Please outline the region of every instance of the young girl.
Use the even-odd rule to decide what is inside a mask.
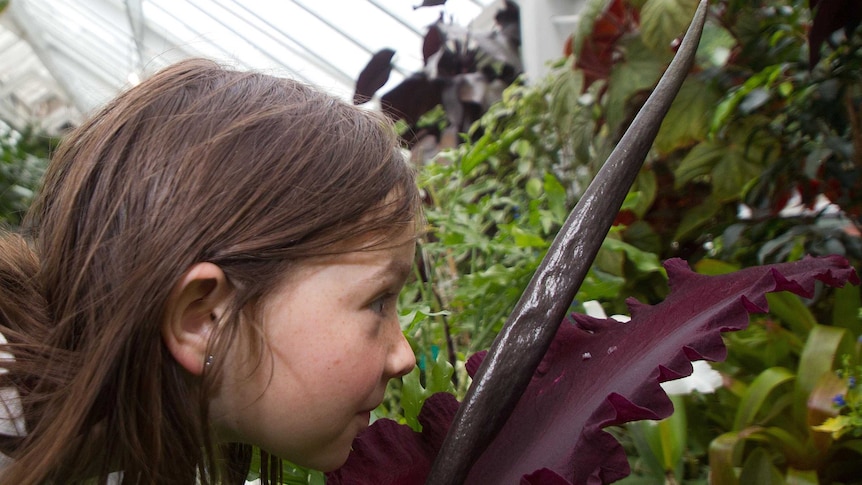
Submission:
[[[247,471],[250,445],[304,466],[330,471],[344,463],[355,434],[368,424],[369,412],[381,402],[387,380],[407,373],[416,362],[396,320],[395,301],[411,267],[419,202],[412,171],[399,154],[393,129],[383,118],[287,79],[224,69],[209,61],[191,60],[174,65],[118,97],[64,140],[49,166],[42,190],[27,216],[21,236],[6,234],[0,243],[0,331],[5,337],[0,413],[0,449],[8,458],[0,472],[1,483],[64,483],[121,479],[123,483],[241,483]]]

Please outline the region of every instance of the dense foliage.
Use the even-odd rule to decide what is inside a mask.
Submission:
[[[8,226],[17,226],[20,222],[22,217],[32,198],[46,166],[49,155],[56,141],[35,129],[30,128],[19,131],[9,128],[0,121],[0,224]]]
[[[695,69],[669,113],[645,167],[574,304],[598,299],[609,313],[626,313],[626,296],[655,304],[667,295],[666,277],[658,261],[683,256],[699,271],[712,274],[757,264],[797,260],[804,254],[843,254],[858,267],[862,253],[859,231],[859,152],[853,143],[860,138],[860,31],[811,29],[814,17],[803,1],[762,2],[714,1]],[[509,313],[566,214],[608,154],[673,54],[674,39],[689,20],[696,2],[690,0],[592,1],[572,42],[571,55],[549,78],[528,86],[511,86],[466,137],[466,143],[423,168],[423,186],[427,193],[429,232],[422,246],[417,282],[405,295],[405,327],[426,367],[405,381],[407,423],[418,414],[417,397],[445,387],[446,359],[454,368],[455,393],[462,392],[468,380],[462,364],[471,353],[487,347]],[[835,382],[844,357],[858,362],[861,326],[858,288],[849,287],[835,294],[823,290],[811,301],[788,295],[770,296],[771,315],[754,319],[750,329],[728,337],[728,361],[718,366],[727,384],[715,393],[675,397],[681,412],[658,426],[633,426],[619,433],[630,449],[634,474],[629,480],[647,483],[706,479],[712,466],[715,483],[734,483],[762,472],[776,483],[801,477],[837,484],[862,472],[858,464],[861,442],[849,431],[833,442],[811,427],[840,412],[851,416],[853,411],[834,402],[852,372]],[[820,32],[820,59],[813,64],[808,45],[817,43],[810,32]],[[835,14],[852,21],[854,5]]]

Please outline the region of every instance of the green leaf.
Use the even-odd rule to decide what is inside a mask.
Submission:
[[[526,248],[547,248],[550,243],[537,234],[527,232],[522,228],[512,225],[510,231],[513,237],[516,246]]]
[[[740,199],[748,183],[761,175],[766,161],[758,157],[761,153],[749,152],[748,145],[731,143],[729,150],[724,151],[723,156],[719,159],[712,172],[713,191],[712,196],[721,202],[726,202]]]
[[[682,218],[678,227],[673,237],[673,241],[681,241],[693,236],[693,233],[711,220],[717,215],[723,206],[710,196],[700,204],[688,209]]]
[[[797,437],[786,430],[779,427],[767,427],[769,428],[759,429],[750,436],[754,439],[762,439],[768,443],[791,463],[800,463],[806,460],[810,451]]]
[[[840,362],[840,358],[843,354],[852,352],[852,339],[846,329],[819,325],[815,325],[810,332],[802,352],[797,370],[795,413],[797,422],[806,423],[808,411],[807,405],[809,397],[824,374],[830,373]]]
[[[454,387],[451,380],[454,370],[452,366],[446,359],[445,352],[439,352],[435,359],[428,359],[425,371],[425,387],[421,382],[422,371],[418,365],[410,373],[402,377],[402,384],[401,405],[404,412],[405,423],[418,433],[422,428],[418,420],[419,413],[425,400],[433,394],[440,392],[454,392]]]
[[[658,257],[656,254],[640,250],[634,246],[625,242],[614,238],[608,237],[602,242],[602,248],[616,252],[621,252],[625,254],[627,259],[633,263],[640,272],[654,272],[652,271],[665,272]]]
[[[656,149],[662,153],[667,153],[705,139],[709,129],[709,120],[717,98],[713,91],[704,83],[693,78],[689,78],[682,86],[662,123],[654,144]]]
[[[786,481],[787,485],[819,485],[819,479],[816,470],[799,470],[792,468],[788,468],[786,475]]]
[[[714,276],[715,275],[727,274],[739,270],[739,265],[734,264],[719,260],[707,258],[704,258],[697,262],[694,266],[697,273]]]
[[[740,483],[735,471],[735,464],[738,460],[738,456],[742,447],[737,445],[744,441],[744,439],[739,432],[727,432],[712,440],[709,447],[710,481],[711,485],[739,485]]]
[[[687,435],[688,431],[684,400],[683,396],[670,396],[674,406],[674,413],[668,418],[658,421],[641,421],[630,423],[627,426],[639,455],[650,470],[652,475],[663,483],[668,477],[668,472],[673,471],[677,478],[682,478],[682,458],[687,446]]]
[[[675,189],[679,190],[688,183],[697,178],[709,175],[717,164],[726,155],[727,147],[714,141],[706,141],[695,146],[685,157],[674,171],[675,183]]]
[[[637,200],[637,204],[629,208],[641,219],[646,214],[652,206],[658,192],[658,182],[654,171],[646,169],[640,172],[631,190],[636,192],[641,195]]]
[[[549,172],[544,175],[544,190],[547,197],[549,208],[553,214],[561,222],[565,220],[568,215],[569,211],[567,204],[565,189],[556,177]]]
[[[744,484],[771,485],[784,485],[785,483],[780,471],[774,466],[767,451],[762,448],[755,448],[746,459],[739,478],[739,483]]]
[[[690,23],[698,2],[694,0],[648,0],[644,5],[640,13],[641,25],[641,33],[644,44],[653,50],[660,52],[670,51],[672,41],[683,34]]]
[[[696,60],[697,65],[708,67],[721,67],[725,65],[730,55],[731,51],[736,45],[736,40],[728,30],[716,23],[708,22],[704,27],[703,35],[699,44]]]
[[[530,178],[527,183],[525,188],[528,195],[532,198],[538,198],[542,195],[543,191],[543,186],[542,181],[537,178]]]
[[[846,286],[834,289],[834,301],[832,315],[832,325],[840,327],[847,328],[856,335],[862,335],[862,318],[860,318],[860,307],[862,307],[862,300],[860,300],[860,287],[852,285],[844,285]]]
[[[808,308],[797,295],[787,292],[775,292],[766,295],[770,313],[776,315],[779,319],[790,327],[793,331],[799,335],[806,335],[817,324],[817,320]]]
[[[418,416],[425,399],[424,393],[420,381],[421,370],[417,366],[408,374],[402,377],[402,391],[400,403],[402,407],[406,424],[411,427],[414,431],[421,432],[421,426],[418,421]]]
[[[771,367],[759,374],[749,386],[738,406],[732,429],[738,431],[755,424],[758,415],[769,411],[769,396],[786,383],[793,381],[795,375],[790,371],[781,367]]]
[[[664,477],[665,473],[660,456],[661,451],[660,446],[652,446],[656,439],[651,439],[653,435],[657,434],[657,423],[650,421],[637,421],[625,425],[637,453],[638,458],[642,461],[642,466],[646,467],[652,480],[655,481]]]
[[[644,45],[637,36],[619,42],[625,52],[625,61],[615,64],[611,72],[606,97],[606,113],[605,118],[609,127],[613,130],[617,130],[626,117],[626,108],[628,102],[633,95],[641,91],[652,89],[662,73],[667,63],[667,56],[663,57],[658,56]]]

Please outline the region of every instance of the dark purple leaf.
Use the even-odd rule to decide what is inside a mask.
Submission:
[[[422,48],[423,56],[423,62],[426,66],[429,59],[442,48],[443,48],[446,40],[445,35],[439,27],[437,23],[435,23],[428,27],[428,31],[423,39],[423,44]]]
[[[394,421],[386,419],[377,420],[366,430],[357,437],[353,444],[353,449],[345,465],[340,469],[326,475],[328,485],[350,484],[403,485],[422,484],[430,471],[431,463],[441,445],[458,405],[457,401],[451,394],[439,393],[428,398],[419,415],[419,421],[423,428],[421,433],[414,432],[410,427],[398,424]]]
[[[446,1],[447,0],[423,0],[423,1],[420,5],[416,6],[413,6],[414,10],[419,8],[445,5]]]
[[[571,482],[565,479],[558,474],[548,469],[542,469],[521,478],[520,485],[571,485]]]
[[[424,73],[416,73],[407,78],[394,88],[381,97],[382,110],[395,119],[404,119],[409,126],[414,125],[423,114],[440,104],[443,87],[442,81],[429,79]]]
[[[582,315],[574,315],[575,324],[563,324],[512,417],[472,469],[469,478],[474,483],[513,483],[534,470],[549,468],[575,484],[606,483],[625,477],[629,472],[625,453],[612,436],[602,431],[604,427],[642,419],[663,419],[672,413],[672,404],[658,383],[692,374],[692,360],[723,360],[727,353],[719,332],[747,327],[749,312],[765,312],[767,307],[765,294],[774,291],[789,291],[808,297],[813,295],[815,280],[839,286],[848,281],[858,284],[859,278],[843,257],[831,256],[819,259],[809,258],[791,263],[749,268],[728,275],[705,276],[692,273],[684,261],[677,259],[666,261],[671,292],[664,302],[652,307],[629,300],[632,319],[629,323],[595,319]]]
[[[625,453],[615,439],[601,428],[641,419],[660,419],[671,415],[672,404],[658,383],[692,374],[691,360],[722,360],[727,353],[719,332],[742,329],[748,325],[748,313],[767,311],[766,292],[789,291],[810,298],[817,280],[836,287],[849,282],[859,285],[859,276],[841,256],[830,256],[774,265],[749,268],[727,275],[705,276],[692,273],[684,261],[677,259],[666,262],[671,292],[665,301],[652,307],[629,300],[632,320],[626,324],[579,315],[560,326],[553,342],[506,425],[471,469],[467,483],[515,483],[588,484],[607,483],[625,477],[629,472]],[[422,483],[454,414],[451,400],[434,396],[425,403],[423,433],[415,433],[408,427],[376,424],[357,438],[354,455],[338,473],[344,484],[364,477],[373,470],[392,470],[399,477],[410,477],[414,482],[383,480],[379,483]],[[468,372],[475,373],[484,353],[467,361]],[[403,468],[406,462],[412,466],[409,472]]]
[[[809,60],[811,69],[819,61],[821,45],[832,33],[844,27],[847,37],[851,36],[862,20],[862,3],[858,0],[810,0],[810,7],[815,13],[811,28],[808,35],[809,45]]]
[[[392,68],[391,61],[396,51],[387,48],[379,51],[372,56],[372,58],[360,74],[357,80],[353,99],[353,103],[357,105],[362,104],[370,100],[378,90],[385,85],[389,78]]]

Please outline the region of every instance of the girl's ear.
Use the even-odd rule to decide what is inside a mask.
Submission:
[[[181,366],[194,375],[201,375],[206,362],[209,339],[218,319],[227,307],[232,296],[232,291],[225,275],[220,267],[212,263],[196,263],[185,272],[173,287],[169,295],[161,328],[162,338],[174,358]]]

